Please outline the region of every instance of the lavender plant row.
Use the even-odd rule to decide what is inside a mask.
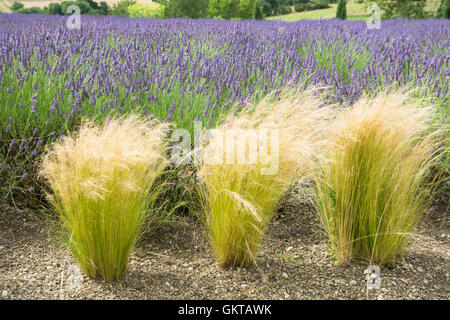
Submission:
[[[434,102],[442,112],[449,112],[449,47],[450,22],[444,19],[383,21],[381,30],[367,30],[365,22],[332,20],[303,21],[292,23],[269,21],[227,21],[178,19],[162,20],[83,16],[81,30],[71,30],[66,27],[66,18],[55,16],[0,14],[0,189],[3,196],[34,193],[36,184],[33,166],[45,144],[76,128],[83,117],[106,117],[113,113],[125,113],[135,109],[147,116],[173,122],[182,127],[191,129],[195,120],[201,120],[204,126],[213,126],[219,115],[247,102],[259,99],[272,90],[285,86],[319,84],[333,88],[330,100],[345,105],[353,102],[364,93],[372,93],[393,84],[419,87],[418,93]]]

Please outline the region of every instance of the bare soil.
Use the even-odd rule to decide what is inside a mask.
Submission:
[[[199,224],[193,217],[180,217],[157,233],[142,239],[130,259],[127,275],[120,282],[107,282],[89,279],[82,274],[75,286],[72,281],[75,265],[66,249],[58,242],[50,231],[49,223],[39,212],[28,209],[18,210],[5,205],[0,206],[0,299],[445,299],[450,299],[449,264],[450,253],[449,204],[435,204],[419,226],[406,256],[393,268],[382,268],[382,281],[380,290],[367,290],[364,272],[368,265],[359,262],[338,266],[334,264],[331,252],[327,246],[327,240],[304,188],[295,187],[282,204],[270,226],[262,245],[257,268],[247,269],[222,269],[217,265]]]

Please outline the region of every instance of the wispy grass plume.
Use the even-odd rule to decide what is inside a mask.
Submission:
[[[408,100],[406,94],[398,92],[387,94],[381,94],[371,100],[363,98],[350,109],[339,116],[329,130],[330,142],[316,171],[315,179],[317,191],[316,204],[323,224],[331,242],[331,246],[338,263],[343,263],[357,257],[381,265],[394,264],[399,256],[403,253],[409,237],[418,223],[429,202],[430,197],[437,184],[437,180],[432,178],[430,168],[435,164],[442,139],[440,131],[432,127],[432,109],[420,107],[413,101]]]
[[[256,130],[267,129],[267,149],[258,143],[264,142],[263,136],[258,135],[257,160],[254,164],[249,159],[253,156],[249,141],[236,142],[237,148],[244,146],[246,163],[240,163],[235,157],[232,163],[227,162],[228,153],[220,154],[223,145],[229,144],[230,140],[212,139],[207,141],[204,150],[218,152],[223,160],[223,164],[203,163],[198,170],[202,181],[202,192],[204,219],[208,237],[217,260],[222,267],[235,266],[251,266],[256,264],[256,258],[262,237],[274,213],[275,206],[289,185],[305,176],[310,168],[312,158],[317,152],[321,144],[321,131],[329,109],[323,106],[319,98],[313,96],[317,89],[301,92],[285,91],[275,98],[272,94],[253,108],[249,108],[225,118],[217,128],[223,132],[231,132],[240,137],[248,135],[248,130]],[[270,174],[262,171],[277,162],[277,169]],[[278,133],[279,139],[271,140]]]
[[[85,122],[77,134],[64,138],[50,147],[42,162],[40,174],[47,179],[54,194],[49,197],[59,215],[67,244],[82,270],[90,277],[95,278],[99,276],[107,281],[120,279],[126,270],[129,255],[139,236],[146,218],[147,209],[154,201],[160,188],[155,185],[155,181],[161,174],[166,164],[164,139],[165,125],[145,122],[132,114],[128,117],[107,121],[101,126],[96,126],[91,122]]]

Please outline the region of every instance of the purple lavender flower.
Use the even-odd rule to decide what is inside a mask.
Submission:
[[[82,33],[69,32],[60,26],[64,21],[59,16],[3,14],[0,18],[0,79],[17,79],[17,86],[6,81],[2,89],[6,94],[0,95],[0,109],[4,104],[13,109],[14,119],[8,122],[8,114],[0,131],[9,142],[9,166],[19,165],[15,162],[15,143],[23,138],[30,140],[28,136],[21,136],[21,123],[27,119],[29,126],[45,116],[45,126],[38,132],[33,132],[34,137],[50,134],[52,141],[71,130],[81,115],[95,116],[102,114],[141,110],[144,116],[173,122],[188,127],[194,121],[207,121],[207,126],[214,126],[222,111],[233,112],[233,106],[241,105],[286,86],[294,87],[312,85],[330,86],[333,90],[330,100],[344,105],[353,103],[364,93],[393,85],[412,84],[424,89],[424,94],[438,103],[447,103],[449,96],[450,57],[448,51],[450,20],[437,19],[415,20],[400,19],[384,20],[382,29],[368,33],[365,21],[307,20],[290,23],[278,21],[228,21],[179,19],[163,20],[84,16]],[[40,138],[31,153],[35,157],[42,149],[44,142]],[[23,151],[30,147],[25,143],[20,144]]]

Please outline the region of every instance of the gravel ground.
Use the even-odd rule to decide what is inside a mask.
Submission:
[[[4,205],[0,207],[0,299],[446,299],[450,298],[449,266],[450,250],[450,227],[448,219],[448,205],[436,205],[422,222],[406,257],[395,267],[388,269],[383,267],[381,289],[368,291],[364,273],[367,266],[357,262],[340,266],[335,266],[323,232],[318,225],[318,220],[303,189],[294,188],[282,205],[272,222],[263,243],[258,268],[222,270],[218,267],[197,222],[189,217],[180,217],[172,224],[151,237],[144,238],[131,256],[128,272],[122,281],[114,283],[90,279],[80,274],[67,251],[55,238],[49,230],[48,223],[38,212],[26,209],[22,212]]]

